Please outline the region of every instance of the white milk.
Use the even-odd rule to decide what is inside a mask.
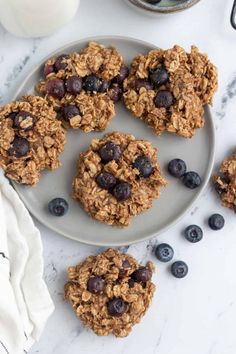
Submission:
[[[0,0],[0,21],[5,28],[14,35],[25,37],[39,37],[49,35],[65,24],[70,21],[75,14],[78,8],[80,0]]]

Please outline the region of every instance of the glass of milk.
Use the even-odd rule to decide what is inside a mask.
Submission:
[[[0,0],[0,22],[8,31],[17,36],[26,37],[40,37],[49,35],[61,27],[72,19],[78,9],[80,0]]]

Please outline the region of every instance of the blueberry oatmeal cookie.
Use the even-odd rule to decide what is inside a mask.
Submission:
[[[73,182],[73,198],[80,202],[87,213],[94,218],[109,225],[123,227],[129,225],[132,217],[147,209],[151,208],[153,199],[158,198],[161,187],[166,185],[166,180],[162,177],[159,164],[157,160],[157,152],[150,142],[142,140],[138,140],[132,135],[128,135],[117,132],[108,134],[102,139],[93,139],[88,150],[79,156],[77,175]]]
[[[56,119],[56,114],[52,107],[49,107],[47,101],[41,97],[33,96],[25,96],[21,100],[10,103],[0,108],[0,167],[4,169],[7,177],[21,184],[35,185],[39,181],[40,172],[44,169],[55,169],[60,166],[60,162],[58,158],[64,147],[65,141],[65,131],[61,126],[61,122]]]
[[[236,148],[233,153],[230,157],[224,159],[220,167],[219,175],[213,177],[215,188],[221,199],[222,205],[231,209],[236,213]]]
[[[36,90],[44,96],[54,108],[58,111],[58,115],[62,120],[67,128],[70,127],[75,129],[79,128],[86,132],[89,132],[94,130],[101,131],[106,128],[115,114],[115,110],[114,103],[118,102],[122,95],[122,83],[129,73],[128,68],[124,65],[122,57],[115,48],[107,48],[100,44],[91,41],[88,46],[80,52],[61,55],[59,57],[50,59],[45,63],[44,70],[44,80],[37,85]]]
[[[147,262],[146,266],[142,266],[131,256],[127,254],[123,254],[113,249],[109,249],[104,252],[96,256],[89,256],[84,261],[77,265],[68,269],[68,276],[69,280],[65,286],[65,297],[70,301],[75,312],[82,322],[86,326],[93,330],[97,335],[104,336],[113,334],[117,337],[126,337],[131,331],[133,326],[140,321],[146,312],[152,300],[156,286],[151,282],[152,274],[155,270],[152,262]]]
[[[126,106],[135,116],[143,121],[152,128],[155,134],[159,135],[164,131],[171,132],[190,139],[195,133],[196,129],[204,126],[204,115],[203,104],[210,103],[217,88],[217,75],[216,68],[211,64],[206,55],[200,54],[196,47],[192,47],[190,54],[186,53],[183,48],[176,45],[172,49],[166,50],[157,49],[151,51],[145,55],[139,55],[133,60],[129,77],[124,82],[124,98]]]

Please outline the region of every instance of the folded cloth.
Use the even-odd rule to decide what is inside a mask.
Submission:
[[[48,318],[54,310],[54,306],[43,278],[43,269],[42,246],[39,230],[35,227],[32,219],[18,195],[0,170],[0,282],[1,286],[0,295],[0,354],[19,354],[26,353],[35,341],[39,339]]]

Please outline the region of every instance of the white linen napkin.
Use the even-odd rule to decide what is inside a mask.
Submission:
[[[54,306],[43,278],[43,269],[42,246],[40,235],[24,205],[9,182],[0,170],[0,354],[21,354],[27,352],[34,342],[38,340],[40,336],[48,318],[54,310]]]

